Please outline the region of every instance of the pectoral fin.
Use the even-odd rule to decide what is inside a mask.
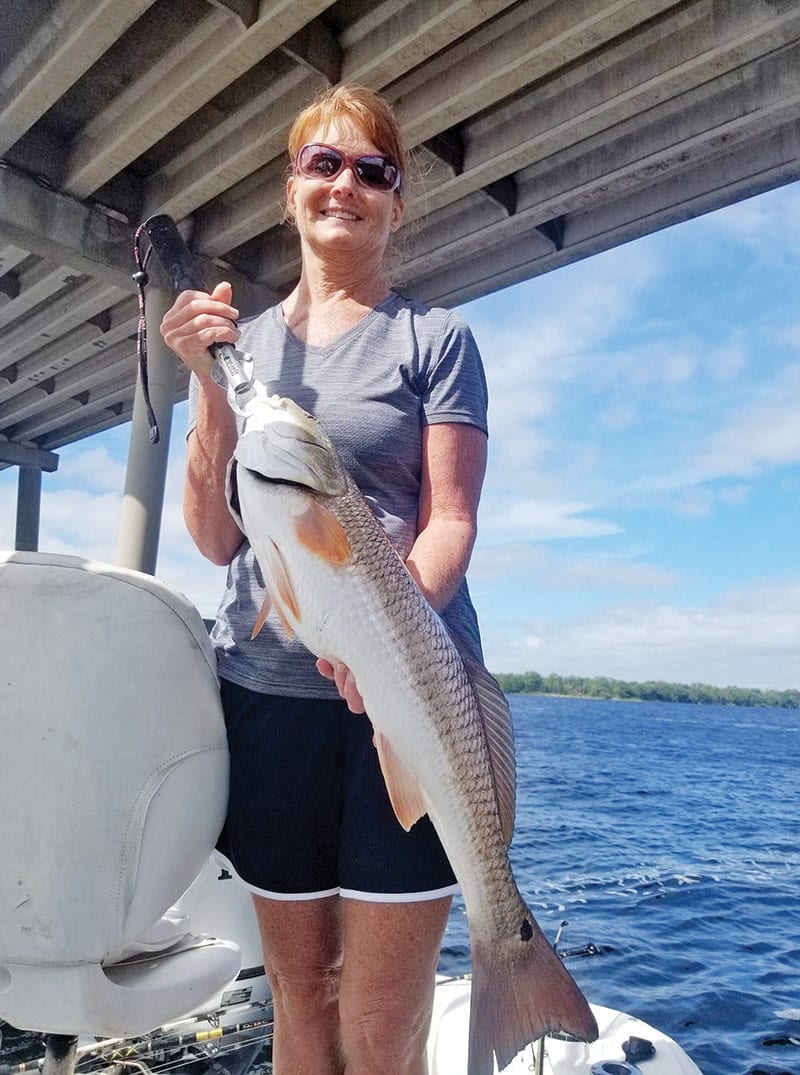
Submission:
[[[348,537],[338,520],[317,500],[312,497],[308,497],[301,512],[296,515],[294,521],[295,533],[299,542],[317,556],[334,566],[344,566],[352,560],[352,550]]]
[[[267,595],[256,625],[259,630],[269,610],[269,603],[274,602],[275,609],[288,638],[292,637],[293,631],[287,615],[288,611],[298,622],[302,618],[293,585],[280,550],[270,538],[264,538],[253,545],[254,551],[265,580]]]
[[[237,462],[234,456],[227,463],[225,483],[226,500],[230,514],[243,534],[245,533],[238,496],[237,471]]]
[[[271,599],[268,591],[266,591],[261,609],[251,634],[251,640],[255,639],[260,632],[265,623],[272,605]]]
[[[415,822],[427,812],[427,806],[421,788],[415,777],[397,755],[386,737],[376,731],[374,740],[389,797],[397,819],[405,831],[409,831]]]

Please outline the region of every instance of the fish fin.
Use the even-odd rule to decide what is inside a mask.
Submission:
[[[308,497],[303,510],[297,514],[294,520],[295,533],[299,542],[317,556],[336,567],[346,566],[352,560],[352,549],[348,538],[342,526],[332,513],[313,497]]]
[[[496,680],[477,657],[469,651],[463,643],[450,633],[460,654],[475,695],[485,731],[489,757],[494,781],[496,802],[506,845],[510,845],[515,822],[516,788],[516,772],[513,728],[507,700]]]
[[[276,612],[288,641],[291,641],[294,633],[293,629],[282,609],[278,606],[276,606]]]
[[[267,618],[272,604],[269,591],[266,591],[262,605],[257,619],[251,634],[251,640],[255,639],[262,629]]]
[[[226,500],[230,514],[243,534],[245,533],[244,524],[241,515],[238,493],[238,487],[236,474],[237,468],[237,461],[233,456],[227,464],[225,482],[225,488]]]
[[[253,548],[265,579],[266,586],[288,638],[292,637],[292,627],[286,614],[287,610],[297,621],[301,620],[300,610],[288,570],[280,550],[270,538],[266,537],[254,544]]]
[[[427,806],[417,779],[395,752],[388,739],[376,730],[374,737],[374,741],[378,754],[381,769],[392,806],[396,816],[403,829],[408,832],[416,821],[420,819],[427,811]]]
[[[521,928],[509,937],[480,939],[472,935],[471,946],[473,967],[470,1012],[468,1075],[479,1075],[492,1070],[492,1051],[496,1057],[498,1070],[502,1071],[521,1050],[547,1033],[565,1032],[583,1041],[595,1041],[598,1035],[597,1023],[585,998],[528,909],[520,902]]]

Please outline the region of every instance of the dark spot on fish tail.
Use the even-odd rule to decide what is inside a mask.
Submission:
[[[524,919],[521,926],[520,931],[521,939],[525,942],[530,941],[533,935],[533,930],[530,922],[526,919]]]

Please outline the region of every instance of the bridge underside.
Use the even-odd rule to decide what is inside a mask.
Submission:
[[[408,202],[401,273],[404,291],[433,304],[457,304],[800,177],[800,0],[306,0],[29,0],[6,11],[0,45],[0,465],[52,470],[57,448],[130,419],[135,395],[137,303],[131,279],[133,230],[150,213],[170,212],[213,278],[233,278],[239,307],[250,312],[291,289],[299,269],[296,237],[281,223],[287,130],[296,112],[326,85],[350,79],[380,89],[391,99],[415,149],[421,180]],[[169,392],[176,400],[186,397],[187,379],[180,371]]]

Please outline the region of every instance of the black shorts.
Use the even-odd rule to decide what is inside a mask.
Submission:
[[[230,797],[226,822],[218,842],[218,850],[253,893],[276,899],[312,899],[333,895],[384,902],[410,902],[450,895],[458,888],[447,857],[427,816],[422,818],[406,834],[394,815],[381,773],[368,716],[351,714],[343,701],[297,698],[260,694],[223,679],[222,692],[231,757]]]

